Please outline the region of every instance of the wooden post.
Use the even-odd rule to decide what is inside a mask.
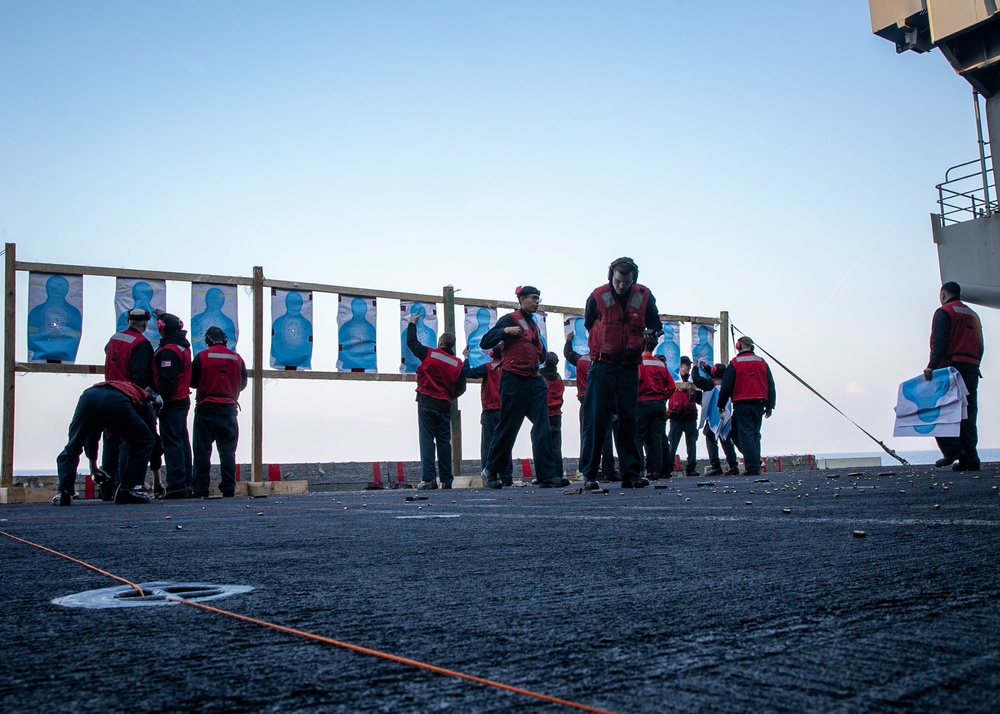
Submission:
[[[722,311],[720,314],[720,362],[725,365],[728,365],[730,358],[730,348],[729,344],[730,330],[729,315],[728,311]]]
[[[264,275],[262,266],[254,266],[253,271],[253,368],[252,401],[252,447],[251,482],[258,484],[263,482],[263,462],[262,453],[263,431],[263,329]]]
[[[452,401],[451,410],[452,469],[454,477],[461,476],[462,458],[462,441],[461,412],[458,406],[458,398]],[[445,331],[456,334],[456,354],[457,352],[457,335],[456,331],[454,289],[452,285],[448,285],[443,288],[444,319]]]
[[[2,466],[0,466],[0,488],[11,488],[13,484],[15,385],[16,314],[16,255],[15,244],[8,242],[5,246],[5,322],[4,345],[4,379],[2,434]]]

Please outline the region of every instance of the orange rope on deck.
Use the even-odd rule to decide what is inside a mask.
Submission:
[[[199,603],[176,598],[166,598],[169,600],[227,616],[243,621],[324,643],[333,645],[364,654],[377,657],[405,665],[507,691],[580,710],[600,714],[615,714],[607,710],[559,698],[487,679],[440,667],[426,663],[326,637],[253,618]]]
[[[144,591],[136,584],[130,581],[112,574],[85,562],[38,544],[23,539],[0,530],[0,534],[20,542],[40,549],[51,554],[61,557],[99,573],[129,586],[138,591],[140,597],[145,597]]]
[[[242,615],[196,602],[170,596],[169,601],[194,607],[249,623],[323,643],[333,645],[356,652],[439,674],[464,680],[578,710],[598,714],[616,714],[612,711],[563,699],[526,689],[388,653]],[[0,531],[1,535],[71,561],[136,589],[142,597],[146,595],[139,586],[123,578],[114,575],[82,561],[36,543]]]

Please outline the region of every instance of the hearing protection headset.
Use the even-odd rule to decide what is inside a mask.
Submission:
[[[157,327],[158,331],[162,334],[166,325],[161,316],[157,321]],[[183,329],[184,325],[183,321],[178,318],[178,329]]]
[[[620,257],[611,263],[608,270],[608,280],[613,280],[613,275],[616,270],[623,273],[633,273],[633,282],[637,281],[639,270],[637,264],[629,257]]]

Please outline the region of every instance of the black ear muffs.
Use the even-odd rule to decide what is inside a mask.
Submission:
[[[613,279],[613,275],[616,269],[621,272],[630,271],[633,275],[633,282],[637,282],[639,271],[637,264],[630,257],[620,257],[611,263],[608,270],[608,279],[609,281]]]

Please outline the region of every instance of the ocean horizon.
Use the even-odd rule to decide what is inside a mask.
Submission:
[[[812,455],[817,458],[860,458],[881,457],[881,466],[888,466],[901,465],[898,461],[883,451],[859,451],[857,452],[818,452]],[[936,450],[917,450],[913,451],[897,451],[896,453],[910,464],[915,465],[922,465],[933,464],[940,456],[940,452]],[[55,475],[56,471],[54,466],[48,469],[14,469],[14,475],[23,477]],[[982,462],[1000,462],[1000,448],[979,448],[979,454]],[[797,455],[799,454],[781,454],[781,456]],[[699,459],[704,458],[703,454],[699,453]],[[87,471],[78,471],[82,474]]]

